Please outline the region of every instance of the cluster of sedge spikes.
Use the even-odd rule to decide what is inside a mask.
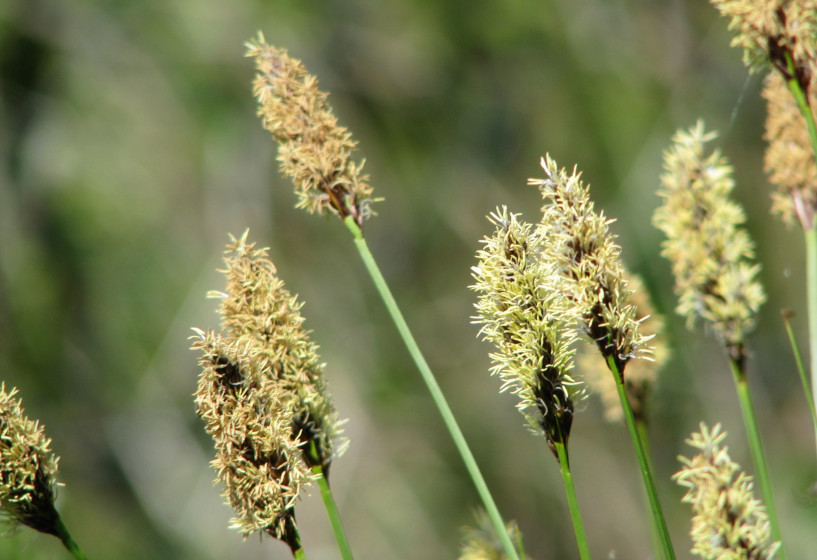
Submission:
[[[196,399],[197,409],[215,443],[216,457],[212,463],[224,488],[224,495],[237,514],[232,523],[244,536],[262,530],[285,542],[294,550],[300,547],[294,513],[294,505],[302,487],[314,478],[316,466],[326,475],[332,459],[342,450],[337,447],[340,425],[326,388],[316,346],[309,338],[300,313],[301,303],[286,290],[266,252],[246,242],[246,234],[228,245],[226,260],[227,291],[210,293],[221,301],[221,333],[198,330],[194,348],[202,351],[200,362],[202,369]]]
[[[574,344],[579,328],[597,345],[605,360],[612,360],[622,375],[626,363],[634,357],[649,355],[648,338],[639,333],[639,325],[617,246],[608,228],[610,222],[594,210],[587,186],[582,183],[578,172],[566,173],[548,156],[541,161],[548,178],[531,180],[530,184],[537,186],[546,202],[541,222],[535,226],[523,222],[503,208],[488,217],[496,229],[494,235],[483,240],[483,248],[477,253],[478,265],[471,269],[476,282],[472,287],[478,294],[476,322],[481,323],[481,337],[496,344],[497,352],[491,354],[494,363],[493,371],[503,379],[503,389],[509,389],[520,398],[519,408],[536,431],[543,432],[552,451],[555,443],[566,443],[570,432],[574,403],[585,396],[584,386],[572,376]]]

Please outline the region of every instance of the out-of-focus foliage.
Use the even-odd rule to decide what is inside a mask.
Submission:
[[[343,225],[296,211],[292,186],[277,174],[273,142],[255,115],[251,61],[244,59],[244,42],[262,30],[270,43],[286,48],[317,75],[342,125],[353,131],[380,202],[365,234],[450,401],[505,516],[518,520],[532,558],[571,558],[575,551],[558,473],[543,443],[530,439],[508,395],[499,395],[489,374],[489,347],[476,339],[469,276],[478,240],[488,233],[484,215],[502,203],[531,222],[539,217],[539,195],[525,183],[546,151],[567,167],[577,162],[599,208],[612,218],[626,264],[644,277],[667,324],[676,359],[666,368],[655,394],[651,430],[659,486],[680,558],[686,556],[688,515],[670,478],[685,437],[701,421],[720,423],[735,436],[729,448],[737,461],[748,464],[738,409],[724,359],[714,342],[688,332],[674,314],[669,265],[658,257],[659,233],[650,226],[664,150],[674,130],[703,118],[722,134],[718,146],[736,166],[736,198],[745,205],[769,299],[748,344],[754,356],[750,368],[790,555],[801,558],[817,514],[799,498],[813,473],[809,424],[778,314],[780,307],[803,309],[801,241],[769,216],[769,189],[762,171],[760,78],[748,79],[722,18],[706,3],[675,0],[573,0],[462,2],[451,0],[196,1],[6,0],[0,3],[0,379],[21,389],[29,416],[42,420],[61,460],[58,506],[67,525],[91,558],[148,559],[289,558],[287,547],[272,541],[245,541],[226,528],[231,514],[212,485],[211,448],[192,404],[198,366],[189,346],[190,325],[215,326],[214,303],[203,295],[222,284],[217,269],[228,233],[250,232],[269,252],[287,286],[306,302],[302,312],[327,364],[326,375],[352,446],[333,470],[333,489],[358,558],[455,558],[461,527],[478,501],[445,429],[366,276]],[[603,423],[598,400],[591,400],[572,423],[571,463],[594,557],[646,558],[649,548],[648,524],[629,441],[622,427]],[[310,560],[338,557],[316,488],[297,511]],[[23,531],[0,542],[0,558],[63,558],[57,539]]]

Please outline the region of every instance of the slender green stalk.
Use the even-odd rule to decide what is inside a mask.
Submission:
[[[809,347],[811,367],[811,400],[812,412],[814,416],[814,403],[817,399],[817,230],[814,226],[805,231],[806,251],[806,274],[808,321]]]
[[[323,468],[319,463],[311,469],[316,476],[323,501],[328,514],[334,535],[343,560],[354,560],[336,504]],[[317,455],[314,441],[310,442],[312,454]]]
[[[501,541],[509,560],[520,560],[497,507],[477,464],[475,459],[436,380],[412,334],[364,238],[360,229],[351,216],[347,216],[343,221],[354,237],[355,244],[367,270],[372,279],[425,383],[462,458],[490,519]]]
[[[799,346],[794,335],[793,329],[789,320],[789,314],[784,312],[783,317],[784,323],[793,353],[800,378],[804,391],[811,415],[815,436],[817,436],[817,409],[815,409],[815,402],[809,386],[809,383],[800,351]]]
[[[56,535],[61,541],[65,547],[73,556],[77,560],[88,560],[88,558],[71,536],[64,524],[59,516],[57,516],[55,527],[57,533]]]
[[[658,497],[650,460],[647,455],[644,442],[639,432],[620,372],[613,355],[607,357],[608,366],[614,378],[628,429],[635,448],[637,458],[644,485],[647,495],[654,524],[659,534],[663,555],[666,560],[675,560],[675,555],[670,536]]]
[[[292,552],[295,559],[296,560],[306,560],[306,556],[304,551],[303,548],[300,548]]]
[[[589,549],[580,512],[570,469],[567,448],[565,443],[554,441],[558,456],[562,478],[565,489],[572,523],[573,523],[574,531],[581,560],[590,560]]]
[[[774,504],[773,495],[765,457],[763,451],[756,419],[745,372],[736,360],[730,358],[730,365],[739,399],[742,414],[750,449],[755,467],[756,476],[771,525],[773,539],[781,543],[776,559],[781,560],[786,559],[776,508]]]
[[[654,468],[652,464],[651,457],[650,445],[646,423],[641,416],[636,419],[636,428],[644,448],[646,458],[650,471],[654,472]],[[654,516],[650,516],[651,539],[653,547],[653,551],[655,558],[660,558],[663,548],[662,546],[661,531]]]
[[[806,270],[807,301],[809,334],[809,347],[811,371],[811,387],[812,401],[817,401],[817,226],[812,216],[811,223],[803,223],[806,248]],[[787,70],[789,75],[786,79],[789,89],[795,99],[801,114],[806,122],[812,151],[817,161],[817,123],[809,103],[807,92],[803,91],[798,80],[795,65],[790,53],[786,53]]]

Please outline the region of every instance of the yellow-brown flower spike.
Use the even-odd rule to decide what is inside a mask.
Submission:
[[[14,526],[24,525],[43,533],[58,536],[59,517],[54,506],[58,459],[50,450],[51,440],[46,437],[41,426],[26,416],[16,390],[6,391],[4,383],[0,387],[0,518]]]
[[[624,379],[624,384],[635,418],[641,421],[646,420],[648,400],[656,383],[658,374],[670,357],[669,347],[664,341],[664,318],[654,310],[647,291],[640,277],[636,275],[627,273],[628,286],[633,290],[632,304],[637,307],[637,315],[642,335],[651,339],[652,346],[650,359],[636,357],[627,363],[627,374]],[[581,373],[591,390],[600,396],[604,409],[605,418],[609,421],[620,421],[623,417],[623,412],[615,383],[610,375],[607,366],[595,351],[590,351],[589,347],[578,351],[576,358],[577,368]]]
[[[265,249],[256,249],[255,245],[247,242],[248,231],[239,239],[234,239],[228,246],[225,258],[226,292],[214,294],[221,300],[222,331],[230,337],[254,339],[272,359],[269,375],[285,390],[284,395],[294,401],[293,431],[302,440],[306,459],[310,467],[320,464],[327,474],[333,457],[341,453],[346,442],[339,437],[341,423],[334,408],[326,384],[317,346],[310,338],[300,311],[303,304],[286,289]],[[310,442],[315,444],[317,457],[313,457],[308,451]]]
[[[729,28],[734,35],[731,45],[744,49],[744,61],[751,70],[767,68],[771,64],[787,79],[796,79],[802,90],[807,93],[817,50],[817,0],[711,0],[713,4],[723,16],[730,18]]]
[[[485,510],[479,510],[475,516],[476,525],[464,527],[462,543],[458,560],[507,560],[508,557]],[[511,520],[505,527],[518,552],[520,548],[521,534],[517,524]]]
[[[357,145],[350,132],[339,124],[328,102],[328,93],[319,90],[316,77],[310,74],[300,61],[289,56],[287,51],[266,44],[263,35],[259,33],[258,39],[247,43],[247,56],[254,58],[257,72],[252,89],[259,103],[258,114],[279,145],[278,158],[281,174],[293,180],[298,201],[296,206],[309,212],[322,214],[333,213],[344,219],[350,215],[359,227],[371,214],[372,188],[368,183],[368,176],[362,174],[363,163],[354,163],[350,158]]]
[[[777,72],[766,76],[763,92],[767,105],[766,129],[764,136],[768,144],[764,158],[764,167],[769,176],[770,181],[778,188],[772,195],[772,212],[780,216],[787,225],[792,224],[796,217],[805,231],[813,227],[817,210],[817,167],[811,147],[806,123],[783,78]],[[809,95],[811,107],[815,107],[817,92],[813,92]]]
[[[692,552],[706,560],[772,560],[781,544],[771,541],[771,527],[764,507],[753,495],[753,479],[740,470],[740,466],[732,461],[726,447],[721,444],[726,436],[718,424],[711,430],[702,422],[699,432],[693,434],[686,442],[700,452],[692,458],[678,457],[684,467],[672,477],[680,485],[688,489],[682,501],[691,504],[693,512],[691,535],[693,542]]]
[[[293,509],[301,487],[313,478],[311,468],[320,466],[326,475],[333,458],[343,450],[338,448],[340,425],[326,387],[316,345],[310,340],[300,313],[301,303],[287,291],[265,249],[257,249],[248,242],[246,231],[241,238],[232,240],[225,257],[227,282],[226,293],[211,292],[211,296],[221,299],[221,334],[201,331],[193,347],[202,351],[202,372],[196,397],[198,410],[215,442],[216,458],[213,463],[224,486],[224,494],[237,513],[232,524],[245,535],[258,531],[265,531],[289,544],[294,551],[299,545]]]
[[[231,525],[245,536],[261,530],[288,544],[293,552],[301,547],[295,523],[294,506],[302,486],[310,481],[311,473],[301,457],[300,443],[292,434],[293,410],[289,399],[282,398],[282,390],[269,375],[272,360],[255,341],[245,338],[226,338],[211,332],[203,333],[193,346],[203,352],[200,361],[202,370],[196,395],[197,412],[204,421],[206,430],[213,437],[217,457],[211,462],[223,487],[223,494],[235,512]]]
[[[760,266],[751,263],[754,253],[752,241],[741,227],[745,220],[742,208],[728,197],[734,187],[731,167],[718,150],[706,155],[704,146],[716,136],[704,130],[704,122],[700,121],[688,131],[678,131],[673,139],[673,144],[664,154],[664,171],[661,178],[663,204],[654,212],[653,223],[668,236],[662,245],[662,254],[671,262],[679,301],[676,311],[687,318],[690,327],[698,316],[708,322],[733,359],[743,359],[745,334],[754,327],[758,309],[766,299],[763,289],[757,278]]]
[[[520,221],[504,207],[488,217],[496,229],[493,235],[483,240],[483,248],[477,252],[478,265],[471,269],[476,282],[472,287],[478,294],[476,322],[482,325],[479,335],[496,345],[497,351],[491,354],[493,362],[492,372],[503,380],[502,390],[509,390],[521,399],[517,407],[527,419],[534,433],[543,433],[550,448],[556,454],[555,443],[567,443],[572,423],[574,400],[582,397],[582,386],[571,377],[574,332],[565,317],[565,310],[558,292],[545,288],[553,273],[542,259],[542,239],[536,235],[531,225]]]
[[[622,374],[629,359],[640,355],[649,356],[648,339],[640,334],[635,307],[631,302],[632,290],[628,287],[620,257],[620,250],[608,228],[611,221],[595,211],[588,189],[575,168],[570,175],[547,154],[540,162],[547,176],[543,179],[529,179],[528,184],[538,187],[545,202],[540,226],[548,259],[556,266],[558,280],[553,288],[564,293],[570,304],[571,314],[580,319],[588,336],[598,347],[605,359],[612,358]]]

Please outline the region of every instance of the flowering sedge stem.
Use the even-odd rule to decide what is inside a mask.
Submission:
[[[785,327],[792,349],[799,375],[804,391],[811,415],[815,436],[817,436],[817,411],[815,408],[814,398],[809,387],[809,383],[798,344],[795,337],[791,324],[789,320],[790,316],[790,312],[784,312],[782,315]]]
[[[316,475],[322,498],[329,517],[333,532],[340,552],[343,560],[354,560],[340,517],[336,504],[323,468],[319,463],[312,468],[312,472]],[[311,454],[318,456],[314,441],[310,441]]]
[[[351,216],[347,216],[343,221],[354,237],[354,241],[363,262],[388,310],[390,315],[419,371],[450,433],[494,527],[509,560],[520,560],[495,503],[473,455],[437,382],[410,330],[365,240],[359,227]]]
[[[786,556],[781,535],[776,509],[774,503],[770,480],[754,411],[745,372],[736,359],[730,359],[730,365],[739,399],[743,419],[756,472],[756,478],[758,482],[770,522],[773,539],[781,543],[780,548],[775,558],[779,560],[785,560]]]
[[[557,451],[560,468],[569,508],[572,523],[581,560],[590,560],[589,549],[578,504],[569,464],[568,452],[566,444],[562,442],[554,441],[554,445]]]
[[[661,546],[665,560],[675,560],[675,555],[671,540],[656,489],[651,464],[645,449],[645,445],[639,432],[626,390],[622,380],[622,375],[618,368],[614,356],[610,355],[606,359],[610,370],[613,375],[629,432],[634,445],[640,470],[647,495],[654,524],[660,537]]]
[[[88,558],[71,536],[58,514],[55,525],[56,535],[61,541],[65,547],[73,556],[77,560],[88,560]]]
[[[812,403],[817,400],[817,226],[812,219],[812,223],[803,223],[806,248],[806,277],[810,363],[811,367],[811,395]],[[786,53],[786,62],[789,75],[786,79],[790,91],[795,99],[800,112],[806,122],[813,154],[817,161],[817,125],[807,97],[807,93],[803,91],[798,80],[794,77],[796,73],[795,65],[790,53]]]

